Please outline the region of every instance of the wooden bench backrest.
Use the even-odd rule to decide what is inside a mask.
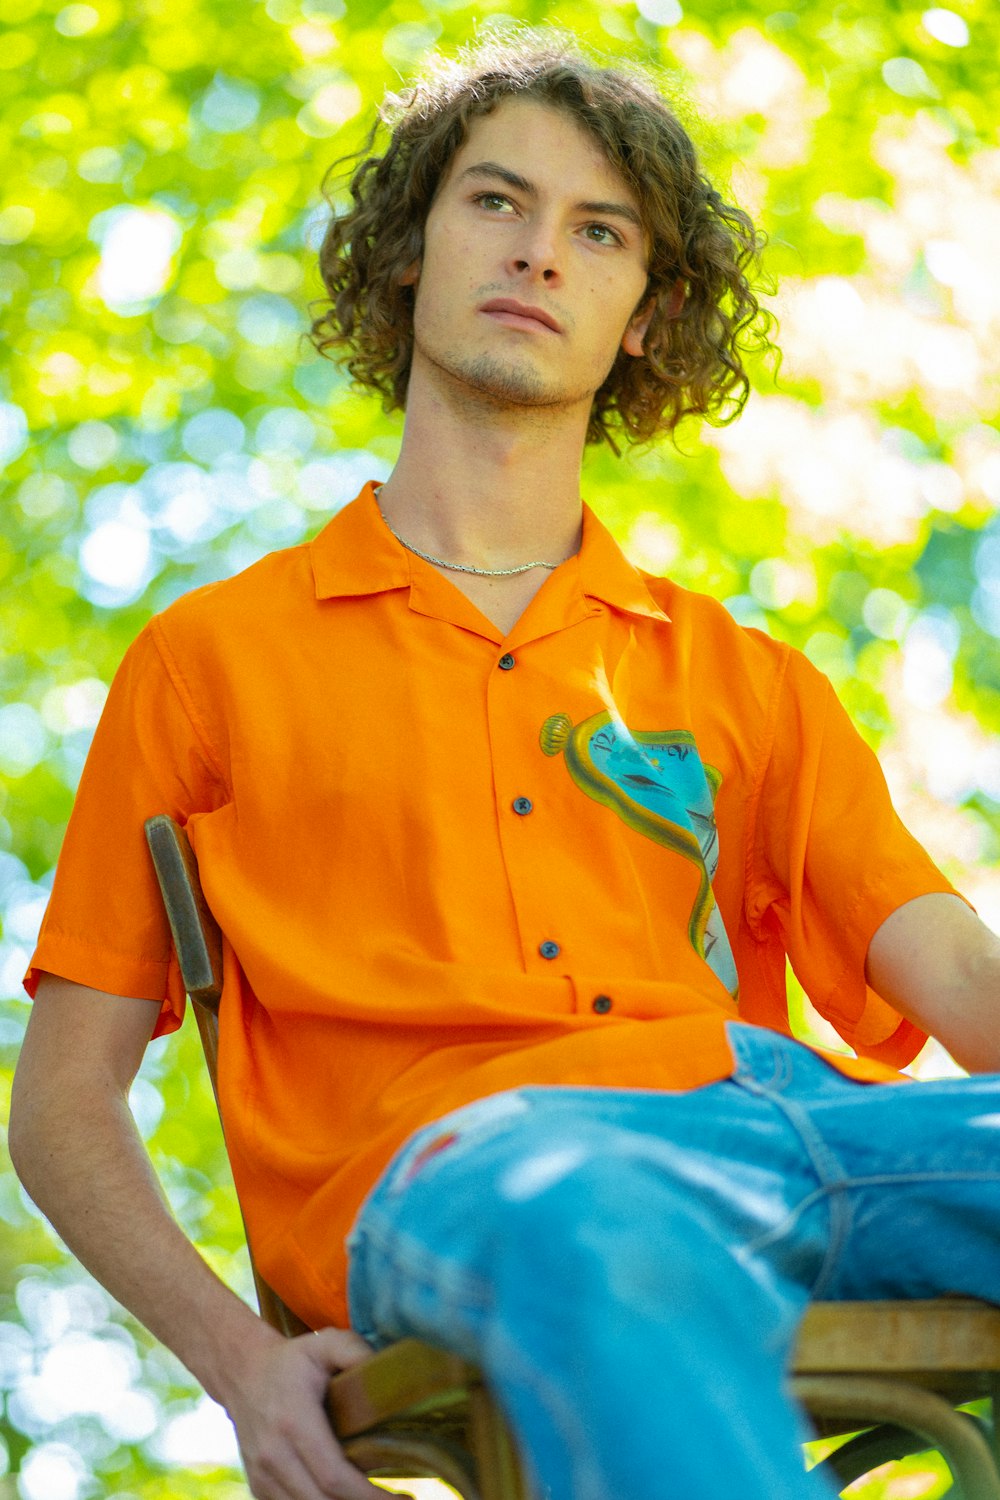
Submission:
[[[169,816],[159,815],[146,821],[145,832],[166,910],[181,974],[194,1011],[217,1106],[219,1102],[218,1083],[219,1010],[222,992],[223,960],[223,936],[206,902],[199,879],[196,859],[185,831]],[[248,1247],[261,1316],[288,1337],[310,1331],[258,1273],[248,1237]]]

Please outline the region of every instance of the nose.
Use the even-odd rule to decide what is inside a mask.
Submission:
[[[509,268],[519,279],[538,280],[548,285],[557,284],[562,276],[561,259],[557,247],[557,237],[553,226],[539,221],[524,226],[524,231],[512,249],[509,259]]]

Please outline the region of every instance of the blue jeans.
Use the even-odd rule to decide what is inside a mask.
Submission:
[[[481,1365],[521,1445],[533,1487],[549,1500],[805,1500],[830,1494],[824,1479],[805,1474],[799,1444],[811,1434],[785,1389],[785,1370],[799,1320],[809,1300],[932,1296],[949,1291],[1000,1300],[1000,1074],[930,1083],[879,1085],[850,1081],[809,1049],[768,1030],[728,1023],[737,1065],[732,1078],[685,1093],[567,1087],[525,1088],[480,1100],[418,1132],[398,1154],[364,1204],[351,1235],[350,1303],[353,1325],[377,1346],[409,1334],[458,1352]]]

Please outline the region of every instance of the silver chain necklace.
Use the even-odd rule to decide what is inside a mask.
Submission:
[[[448,561],[425,552],[399,535],[387,520],[378,503],[378,495],[381,485],[374,488],[376,504],[383,521],[392,535],[406,550],[431,563],[448,570],[488,577],[505,577],[523,574],[535,568],[542,568],[552,571],[562,564],[558,562],[532,561],[521,565],[505,568],[490,569]]]

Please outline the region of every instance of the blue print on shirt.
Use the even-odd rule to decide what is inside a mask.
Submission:
[[[633,731],[605,710],[574,726],[566,714],[551,715],[541,727],[540,746],[547,755],[562,753],[573,780],[585,793],[614,811],[629,827],[696,864],[701,877],[689,921],[689,937],[695,949],[735,998],[739,987],[731,945],[711,887],[720,855],[714,805],[722,777],[717,768],[703,765],[693,737],[688,731]]]

